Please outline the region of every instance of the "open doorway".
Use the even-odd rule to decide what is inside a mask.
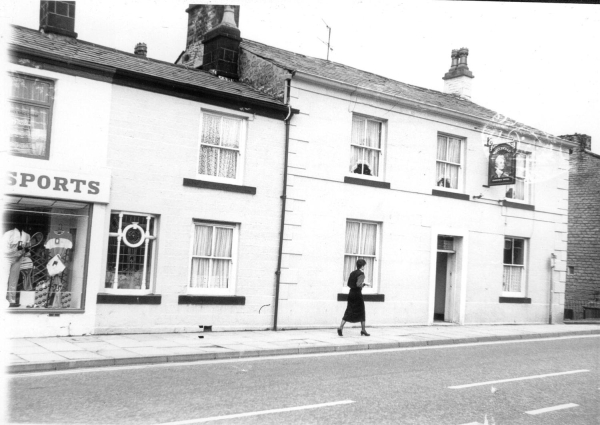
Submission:
[[[454,236],[438,235],[437,245],[434,308],[433,321],[455,322],[457,314],[456,307],[457,291],[456,278],[456,245]]]

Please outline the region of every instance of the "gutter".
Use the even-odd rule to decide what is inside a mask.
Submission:
[[[274,306],[273,331],[277,331],[279,299],[280,282],[284,232],[287,191],[288,164],[289,148],[289,131],[291,119],[296,110],[292,109],[289,103],[289,92],[292,81],[288,79],[286,82],[286,97],[288,104],[289,111],[287,116],[285,119],[285,138],[284,161],[283,184],[281,199],[282,199],[281,208],[280,237],[279,241],[278,260],[276,273],[275,293]]]

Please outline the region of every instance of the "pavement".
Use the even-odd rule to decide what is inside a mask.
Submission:
[[[256,331],[99,335],[26,338],[9,338],[6,372],[19,373],[125,365],[195,361],[252,357],[386,349],[509,340],[521,340],[595,334],[600,334],[600,326],[596,323],[580,323],[575,324],[535,325],[467,325],[435,324],[431,326],[369,327],[370,337],[360,337],[360,328],[346,326],[343,337],[338,336],[335,329],[316,329],[273,331]]]

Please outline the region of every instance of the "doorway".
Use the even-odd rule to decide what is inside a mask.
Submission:
[[[456,254],[454,237],[451,236],[439,235],[436,260],[435,289],[433,321],[455,322],[455,310],[456,289],[455,280]]]

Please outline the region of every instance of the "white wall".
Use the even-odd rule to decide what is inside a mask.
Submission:
[[[562,256],[566,249],[566,235],[563,230],[566,219],[566,151],[555,150],[552,155],[544,157],[544,166],[554,172],[551,178],[536,179],[532,196],[535,212],[501,206],[505,187],[486,187],[488,179],[488,151],[482,129],[486,123],[465,122],[387,102],[382,98],[362,96],[351,90],[344,91],[296,79],[292,83],[292,106],[302,111],[292,121],[287,209],[279,322],[282,327],[330,327],[339,323],[347,304],[337,301],[337,294],[348,292],[342,279],[346,219],[362,219],[381,223],[379,275],[380,293],[385,295],[385,302],[367,302],[367,322],[374,325],[427,324],[432,322],[432,262],[435,258],[436,229],[444,228],[448,233],[462,238],[464,252],[461,323],[542,323],[548,321],[549,277],[549,258],[552,251]],[[342,183],[348,175],[352,113],[370,116],[384,121],[384,148],[383,181],[391,184],[391,190]],[[466,183],[460,192],[471,196],[469,201],[432,196],[435,184],[437,137],[440,132],[465,138],[467,147],[463,170]],[[498,303],[502,293],[503,247],[505,235],[529,239],[526,297],[531,298],[531,304]],[[529,134],[521,133],[524,139],[519,147],[540,156],[543,146]]]

